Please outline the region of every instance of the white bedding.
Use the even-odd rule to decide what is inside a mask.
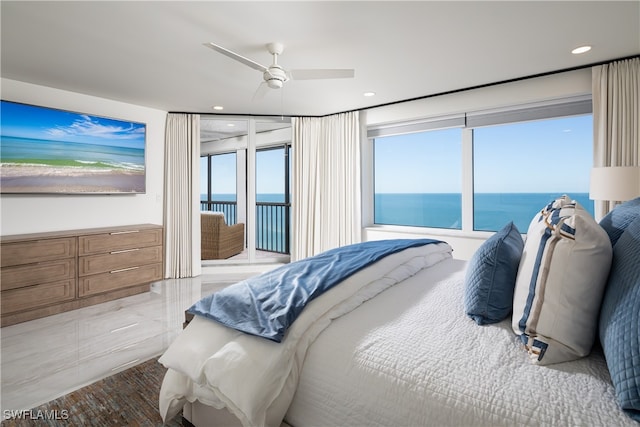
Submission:
[[[169,368],[160,391],[160,411],[164,420],[174,416],[186,401],[198,401],[216,408],[226,408],[246,426],[279,425],[293,396],[307,350],[316,338],[333,320],[352,310],[386,289],[428,267],[451,257],[451,247],[443,242],[412,248],[388,256],[353,275],[311,302],[288,330],[282,344],[242,333],[197,316],[172,344],[159,361]]]
[[[533,366],[511,329],[510,318],[496,325],[478,326],[463,313],[463,292],[464,262],[450,259],[422,271],[338,319],[320,334],[307,353],[296,393],[284,421],[295,427],[316,426],[467,426],[525,425],[586,426],[639,426],[619,409],[602,353],[597,348],[588,358],[549,366]]]

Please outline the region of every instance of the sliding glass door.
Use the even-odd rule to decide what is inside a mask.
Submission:
[[[290,124],[288,120],[265,118],[237,118],[221,116],[201,116],[201,210],[222,212],[228,225],[239,223],[245,224],[246,247],[244,251],[228,260],[216,260],[215,263],[264,262],[271,260],[283,261],[283,256],[288,258],[290,235],[290,204],[289,185],[290,167],[289,156],[291,136]]]

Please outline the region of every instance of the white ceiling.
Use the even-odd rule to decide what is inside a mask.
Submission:
[[[94,1],[1,1],[1,77],[177,112],[213,113],[212,105],[224,105],[224,114],[280,115],[325,115],[586,65],[640,54],[640,1],[497,1],[454,1],[368,2],[360,1],[280,2]],[[202,45],[209,40],[265,65],[272,63],[264,44],[277,41],[286,46],[278,62],[286,68],[355,68],[355,79],[288,81],[283,90],[271,90],[263,100],[252,100],[262,74]],[[573,56],[569,50],[585,44],[593,45],[591,52]],[[365,91],[376,91],[374,98],[363,97]]]

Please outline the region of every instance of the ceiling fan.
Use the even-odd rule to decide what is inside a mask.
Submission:
[[[353,78],[355,73],[353,69],[307,69],[287,70],[278,64],[278,56],[282,54],[284,47],[282,43],[270,43],[266,45],[267,49],[273,56],[273,63],[268,67],[254,61],[216,44],[209,42],[204,45],[235,60],[263,73],[263,81],[256,92],[254,98],[262,97],[270,89],[279,89],[283,87],[284,83],[291,79],[296,80],[327,79]]]

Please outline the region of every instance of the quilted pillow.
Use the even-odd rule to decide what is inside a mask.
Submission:
[[[464,304],[466,314],[474,320],[479,325],[496,323],[507,318],[512,311],[513,295],[517,271],[524,244],[519,229],[511,222],[486,240],[474,254],[469,262],[465,278],[465,285]]]
[[[547,205],[532,221],[529,227],[517,276],[514,294],[512,328],[520,337],[529,353],[533,363],[544,365],[578,359],[589,354],[594,342],[602,297],[609,271],[612,254],[612,248],[608,235],[581,205],[564,196]]]
[[[600,225],[604,228],[610,238],[612,245],[615,245],[617,241],[625,230],[635,219],[640,217],[640,197],[626,202],[616,207],[610,212],[600,221]]]
[[[602,305],[599,324],[600,329],[599,333],[601,342],[619,403],[622,409],[636,421],[640,421],[640,217],[631,223],[620,237],[614,248],[611,270]]]

